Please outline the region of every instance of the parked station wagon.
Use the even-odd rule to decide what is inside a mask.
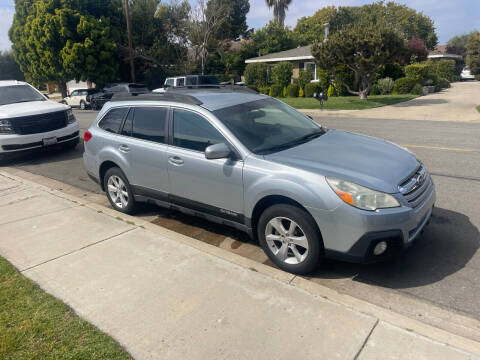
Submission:
[[[84,163],[90,176],[101,185],[114,209],[127,213],[134,213],[137,202],[149,202],[195,215],[245,231],[258,240],[265,252],[276,265],[289,272],[303,274],[311,272],[324,257],[360,262],[385,260],[413,243],[430,219],[435,200],[434,184],[424,165],[409,151],[390,142],[372,137],[326,128],[280,101],[264,95],[251,93],[249,89],[232,87],[215,89],[186,89],[159,94],[120,98],[106,104],[85,135]]]

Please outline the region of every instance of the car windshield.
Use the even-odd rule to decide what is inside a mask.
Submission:
[[[321,135],[325,132],[322,127],[306,116],[300,113],[281,102],[275,99],[267,98],[220,109],[213,112],[218,119],[223,122],[242,143],[252,152],[258,154],[266,154],[286,149],[311,140]]]
[[[18,103],[36,101],[45,101],[46,99],[37,91],[31,87],[27,85],[15,85],[11,86],[4,86],[0,87],[0,105],[4,105]]]

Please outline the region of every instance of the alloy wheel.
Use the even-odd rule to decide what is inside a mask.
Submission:
[[[120,177],[116,175],[113,175],[109,177],[107,184],[107,188],[109,196],[112,201],[117,207],[122,209],[128,206],[129,197],[127,189],[125,184]]]
[[[286,217],[275,217],[267,223],[265,231],[265,237],[267,245],[271,251],[279,260],[292,265],[299,264],[305,260],[308,254],[309,245],[308,244],[308,240],[304,232],[296,222]]]

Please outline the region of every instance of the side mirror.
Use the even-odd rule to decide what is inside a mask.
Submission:
[[[219,143],[207,147],[205,150],[205,155],[206,159],[212,160],[213,159],[218,159],[229,158],[232,153],[231,149],[224,143]]]
[[[164,89],[170,88],[170,85],[168,84],[164,84],[163,88],[164,86]]]

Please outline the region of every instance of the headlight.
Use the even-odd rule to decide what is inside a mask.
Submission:
[[[377,209],[397,207],[400,206],[399,202],[391,195],[389,194],[372,190],[354,183],[334,178],[327,177],[326,180],[338,196],[345,202],[353,206],[364,210],[368,210],[372,211]]]
[[[15,132],[11,123],[9,120],[4,120],[0,119],[0,134],[14,134]]]
[[[68,109],[67,112],[67,122],[68,124],[72,124],[72,123],[76,122],[76,119],[73,113],[72,109]]]

